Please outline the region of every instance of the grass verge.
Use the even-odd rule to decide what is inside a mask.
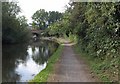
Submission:
[[[35,78],[29,81],[31,82],[47,82],[48,77],[50,73],[52,73],[54,65],[58,60],[59,59],[62,52],[63,47],[64,46],[60,45],[54,54],[49,58],[48,63],[45,69],[40,72],[39,74],[34,77]]]
[[[89,55],[89,54],[82,52],[82,51],[79,46],[79,45],[76,44],[74,47],[75,52],[78,54],[80,54],[80,56],[84,59],[85,59],[91,70],[91,74],[93,74],[97,76],[99,78],[97,79],[101,79],[98,81],[105,82],[109,82],[109,84],[112,82],[114,82],[114,81],[113,81],[109,78],[113,75],[109,74],[108,75],[108,71],[113,71],[113,70],[108,68],[110,64],[111,63],[107,60],[105,60],[103,61],[99,59],[95,59],[90,56]],[[118,81],[115,81],[115,82],[115,84],[118,84]]]

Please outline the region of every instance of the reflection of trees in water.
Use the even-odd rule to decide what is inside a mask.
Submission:
[[[32,46],[32,52],[35,52],[35,46]]]
[[[35,45],[37,46],[34,46],[38,48],[39,52],[37,54],[33,54],[32,58],[33,58],[34,61],[38,64],[44,64],[46,61],[47,63],[47,61],[49,57],[50,56],[51,56],[54,51],[55,51],[58,46],[58,44],[50,41],[51,42],[45,41],[41,41],[40,43],[39,41],[39,46]],[[33,50],[34,50],[34,49],[31,49]],[[32,47],[33,48],[35,47]]]
[[[22,60],[20,61],[25,62],[26,61],[26,57],[28,53],[27,52],[27,45],[13,45],[15,46],[11,45],[6,45],[8,46],[3,46],[2,51],[3,54],[2,57],[3,55],[2,60],[2,79],[4,82],[7,81],[5,82],[10,81],[14,82],[12,81],[20,80],[20,77],[17,73],[16,71],[15,73],[15,69],[19,63],[20,62],[16,60]]]
[[[3,56],[2,59],[2,78],[3,82],[6,82],[11,81],[9,82],[19,81],[21,77],[20,76],[16,71],[15,71],[17,67],[21,62],[25,64],[26,64],[28,55],[27,48],[28,50],[28,44],[20,45],[21,44],[17,45],[9,45],[5,46],[5,44],[2,49]],[[34,53],[35,51],[36,53],[32,55],[33,60],[38,64],[44,64],[56,49],[58,45],[59,44],[57,44],[53,42],[43,41],[38,41],[40,42],[35,42],[30,45],[30,46],[32,49],[32,53]],[[38,51],[37,53],[36,50],[37,48],[38,50]]]

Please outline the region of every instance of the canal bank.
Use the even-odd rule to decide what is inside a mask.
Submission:
[[[45,69],[43,70],[38,74],[34,77],[35,78],[29,81],[31,82],[46,82],[48,78],[49,74],[53,72],[54,65],[59,59],[61,55],[63,49],[63,45],[59,45],[59,46],[55,53],[49,58],[48,63]]]
[[[48,78],[49,78],[50,74],[54,72],[54,67],[56,63],[57,62],[58,62],[62,54],[62,53],[64,46],[65,43],[71,43],[71,42],[68,38],[67,40],[63,38],[49,37],[42,37],[39,39],[44,40],[53,41],[60,44],[59,45],[59,46],[55,53],[53,53],[53,54],[48,61],[46,68],[40,72],[38,73],[40,74],[38,74],[31,80],[28,82],[47,82]]]

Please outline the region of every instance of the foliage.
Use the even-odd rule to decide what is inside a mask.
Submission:
[[[27,21],[25,17],[23,16],[19,17],[18,15],[20,11],[20,7],[16,4],[18,3],[13,2],[15,3],[11,2],[6,2],[2,3],[2,39],[3,43],[16,43],[23,42],[27,41],[30,37],[29,32],[27,28],[28,24],[27,26]]]
[[[57,12],[53,11],[50,11],[48,12],[43,9],[39,9],[41,10],[38,10],[34,13],[32,17],[33,21],[32,24],[33,28],[37,29],[41,29],[42,30],[48,27],[48,25],[49,25],[57,21],[59,21],[62,16],[62,14],[56,11]]]
[[[62,17],[60,21],[55,22],[49,26],[47,30],[49,30],[48,34],[52,36],[57,35],[57,37],[62,36],[64,36],[64,34],[68,34],[66,35],[69,36],[69,31],[72,31],[68,29],[70,28],[68,27],[69,25],[69,15],[71,14],[66,11],[67,12],[63,14],[63,19]]]
[[[48,13],[43,9],[41,9],[37,11],[33,14],[32,19],[34,20],[32,24],[32,26],[38,29],[38,28],[41,29],[45,28],[46,24],[45,26],[45,22],[46,22],[48,17]]]
[[[66,34],[69,38],[69,36],[73,35],[77,36],[78,40],[78,42],[77,42],[79,46],[82,50],[82,52],[87,53],[89,54],[90,58],[92,58],[94,60],[101,60],[100,62],[101,64],[97,69],[101,68],[100,69],[104,72],[100,74],[110,74],[106,76],[106,77],[112,81],[117,81],[118,71],[118,63],[120,47],[119,48],[120,44],[120,11],[119,13],[120,7],[120,2],[114,2],[116,3],[109,2],[111,3],[103,2],[105,3],[101,2],[97,3],[96,2],[92,3],[91,2],[87,3],[80,3],[72,2],[71,1],[70,6],[63,15],[63,17],[61,20],[61,21],[55,23],[49,26],[49,33],[52,35],[56,35],[56,33],[60,36]]]
[[[81,54],[79,55],[83,58],[81,59],[85,59],[91,69],[91,75],[92,73],[95,77],[98,76],[97,78],[101,79],[98,81],[104,81],[106,84],[108,81],[108,84],[114,82],[112,83],[118,84],[118,82],[117,80],[116,82],[114,81],[118,79],[112,79],[112,80],[109,78],[113,78],[114,75],[113,74],[109,74],[109,72],[115,71],[114,72],[116,71],[112,70],[111,66],[112,62],[111,64],[108,60],[94,59],[96,58],[90,56],[89,53],[84,53],[82,49],[79,45],[80,44],[78,44],[74,46],[75,52],[79,54]],[[117,61],[120,59],[115,59]],[[118,76],[117,74],[116,76]]]

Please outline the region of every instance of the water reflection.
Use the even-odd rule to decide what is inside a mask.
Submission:
[[[2,54],[3,52],[2,63],[2,78],[3,82],[11,82],[22,81],[26,81],[31,79],[42,70],[46,67],[48,58],[49,58],[56,49],[58,45],[58,44],[55,43],[50,41],[51,42],[45,41],[41,41],[39,42],[35,42],[31,44],[27,45],[29,44],[19,45],[4,45],[2,49],[3,49]]]

